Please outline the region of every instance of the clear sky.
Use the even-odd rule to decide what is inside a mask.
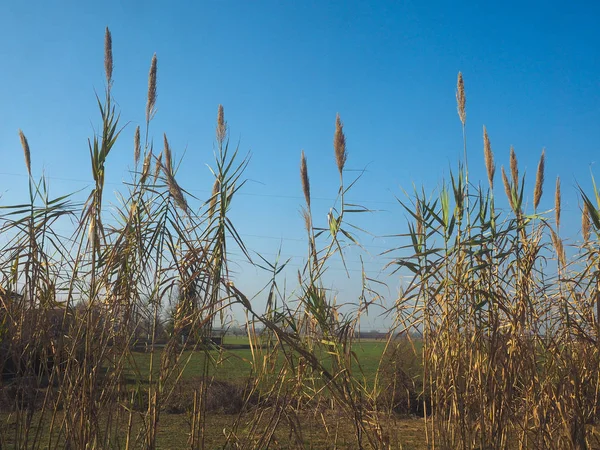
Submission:
[[[100,122],[93,90],[103,92],[103,38],[106,25],[112,30],[115,69],[113,93],[128,126],[109,158],[106,183],[115,190],[132,165],[132,143],[135,126],[144,122],[148,68],[154,51],[158,57],[158,113],[152,127],[156,143],[166,131],[177,158],[186,153],[178,178],[181,185],[198,196],[208,196],[212,181],[206,163],[211,163],[217,105],[223,103],[233,142],[239,140],[241,152],[251,152],[247,185],[233,206],[233,216],[250,249],[272,258],[280,242],[295,271],[306,253],[303,225],[299,210],[303,202],[298,173],[301,148],[306,152],[317,220],[322,226],[337,190],[337,174],[332,149],[335,115],[339,112],[346,127],[349,177],[366,167],[367,171],[349,198],[377,211],[359,222],[377,237],[360,237],[373,256],[364,258],[370,275],[377,276],[385,262],[377,253],[405,242],[376,236],[406,232],[404,213],[395,200],[414,184],[433,190],[462,154],[462,136],[454,98],[457,72],[463,71],[467,96],[467,133],[471,181],[484,180],[481,128],[487,126],[498,166],[507,164],[510,144],[515,146],[521,169],[530,174],[527,196],[531,200],[533,179],[541,149],[546,147],[547,157],[544,209],[550,209],[555,176],[562,176],[565,234],[575,237],[580,219],[575,182],[590,187],[590,164],[596,175],[600,124],[600,5],[596,2],[520,2],[272,1],[162,1],[122,0],[118,1],[3,1],[0,6],[0,189],[3,205],[17,202],[25,196],[26,172],[17,132],[21,127],[30,141],[34,175],[48,174],[54,195],[90,187],[92,179],[86,140]],[[347,298],[356,293],[358,272],[348,281],[339,263],[333,263],[330,282]],[[260,287],[257,270],[241,262],[235,266],[239,283],[251,293]],[[381,276],[389,285],[388,299],[393,299],[398,282]],[[352,269],[357,269],[358,252],[349,252]]]

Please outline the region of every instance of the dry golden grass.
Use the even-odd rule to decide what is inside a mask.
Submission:
[[[177,178],[178,163],[165,133],[161,154],[153,156],[151,125],[157,109],[157,58],[154,54],[149,71],[144,140],[140,127],[135,128],[132,180],[124,184],[111,226],[106,225],[104,181],[109,155],[122,130],[112,93],[113,53],[111,33],[105,30],[105,99],[98,99],[102,127],[88,142],[93,185],[85,204],[76,204],[68,195],[50,199],[44,178],[34,183],[29,146],[23,132],[19,132],[29,179],[30,204],[6,206],[0,211],[0,230],[8,241],[0,250],[0,392],[6,406],[0,416],[1,448],[356,448],[473,449],[554,448],[579,450],[599,447],[595,425],[600,419],[600,269],[598,265],[600,220],[597,190],[588,196],[581,190],[583,243],[567,252],[560,234],[561,216],[560,178],[556,181],[554,219],[537,213],[543,193],[545,152],[540,156],[531,203],[524,197],[525,177],[520,178],[514,148],[510,149],[510,180],[502,166],[501,176],[510,210],[495,207],[494,182],[495,164],[487,129],[483,127],[483,147],[488,190],[469,182],[466,139],[466,95],[462,73],[458,74],[456,100],[463,133],[464,160],[433,195],[419,190],[403,205],[410,220],[400,251],[389,266],[411,277],[387,313],[394,323],[376,361],[358,358],[357,333],[362,315],[380,299],[375,282],[362,273],[363,290],[349,312],[343,311],[323,278],[334,257],[345,263],[346,247],[360,245],[351,214],[367,210],[346,202],[346,194],[356,181],[344,178],[348,155],[342,121],[337,115],[332,135],[339,189],[325,223],[312,214],[309,176],[305,153],[300,154],[300,183],[306,204],[303,210],[307,235],[307,255],[293,291],[280,288],[280,274],[289,261],[250,256],[230,216],[248,161],[229,142],[223,107],[218,105],[211,196],[192,208]],[[226,325],[226,314],[234,307],[245,311],[248,347],[243,357],[251,371],[235,385],[217,377],[235,355],[214,347],[213,325]],[[263,311],[236,285],[228,257],[230,247],[238,248],[251,263],[269,272],[271,279],[262,295],[268,300]],[[74,234],[66,240],[57,230],[62,218],[77,222]],[[142,365],[134,352],[141,346],[146,349]],[[192,366],[196,377],[192,384],[184,373]],[[408,413],[423,414],[425,419],[406,418]]]

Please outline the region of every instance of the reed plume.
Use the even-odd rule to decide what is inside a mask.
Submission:
[[[545,162],[545,150],[543,150],[538,165],[534,193],[534,210],[537,210],[540,201],[543,193],[544,174]]]
[[[311,230],[312,226],[312,222],[311,217],[308,211],[309,210],[307,210],[303,208],[302,213],[303,218],[304,220],[305,228],[309,233]]]
[[[560,177],[557,177],[556,181],[555,198],[555,217],[557,231],[560,227],[561,211],[561,194]]]
[[[307,170],[307,164],[305,154],[303,150],[301,152],[301,161],[300,172],[302,188],[307,206],[309,210],[311,205],[310,190],[310,183]]]
[[[515,207],[513,199],[512,190],[511,186],[503,166],[501,168],[501,173],[504,187],[506,195],[509,201],[509,203],[514,212],[515,208]]]
[[[23,130],[19,130],[19,134],[21,142],[22,147],[24,152],[25,162],[26,166],[29,176],[31,176],[31,165],[30,150],[28,142],[26,137],[22,131]]]
[[[590,237],[590,221],[589,212],[588,208],[587,203],[584,202],[583,206],[582,215],[582,234],[583,238],[586,243],[589,241]]]
[[[157,92],[157,57],[154,53],[151,63],[151,67],[149,72],[148,83],[148,91],[146,113],[146,120],[148,124],[155,114],[155,108]]]
[[[419,241],[424,234],[424,229],[422,211],[421,202],[417,200],[416,211],[416,223],[417,227],[416,230]]]
[[[162,164],[163,153],[161,150],[161,152],[157,158],[155,167],[154,176],[154,181],[153,181],[155,184],[159,176]]]
[[[212,217],[214,213],[218,197],[218,193],[220,192],[221,187],[220,182],[218,178],[215,178],[215,180],[212,189],[210,202],[209,211],[209,216]]]
[[[343,131],[343,124],[340,118],[340,114],[337,114],[336,119],[336,128],[334,138],[334,149],[337,166],[341,177],[347,158],[346,143],[345,135]]]
[[[550,229],[551,239],[554,247],[557,254],[557,258],[559,266],[564,267],[566,264],[566,256],[564,248],[562,241],[558,235],[554,230]]]
[[[140,126],[137,126],[136,129],[134,137],[134,164],[137,166],[139,162],[141,152],[140,135]]]
[[[171,197],[179,208],[186,213],[188,212],[188,205],[182,190],[178,184],[171,170],[166,166],[166,161],[169,159],[165,157],[165,164],[162,165],[162,170],[165,175],[167,186]]]
[[[167,185],[171,196],[174,200],[176,204],[184,213],[188,213],[188,207],[187,202],[180,187],[175,179],[171,174],[166,176],[167,181]]]
[[[112,38],[111,33],[108,27],[106,27],[105,38],[105,47],[104,45],[105,54],[104,61],[106,78],[107,82],[107,86],[109,89],[112,83],[113,63],[112,42]]]
[[[144,159],[142,171],[142,175],[140,181],[141,184],[144,184],[147,179],[148,176],[150,171],[150,164],[152,156],[152,151],[151,151],[146,154],[146,155]]]
[[[165,168],[171,175],[173,174],[172,167],[172,156],[171,151],[166,134],[166,133],[163,134],[164,140],[164,149],[163,151],[165,159]]]
[[[226,138],[226,123],[224,117],[224,110],[222,105],[220,104],[218,108],[217,124],[216,133],[217,142],[222,145]]]
[[[487,173],[489,184],[491,189],[493,189],[493,184],[495,172],[495,165],[493,153],[491,147],[491,145],[486,128],[484,125],[483,129],[484,149],[484,157]]]
[[[513,145],[510,148],[510,165],[511,177],[514,188],[517,195],[519,191],[519,181],[518,166],[518,162],[515,151]]]
[[[466,123],[466,99],[463,76],[461,72],[458,73],[456,96],[458,114],[463,127],[464,127]]]

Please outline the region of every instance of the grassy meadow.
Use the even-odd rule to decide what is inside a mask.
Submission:
[[[303,191],[306,257],[291,291],[281,288],[286,261],[262,259],[259,265],[273,275],[263,294],[267,305],[258,309],[250,293],[244,292],[229,269],[231,248],[249,256],[231,215],[249,162],[231,142],[222,105],[217,110],[211,194],[205,199],[195,199],[179,182],[168,136],[152,127],[157,108],[157,55],[150,60],[145,121],[133,131],[133,170],[119,191],[119,205],[107,214],[106,170],[115,142],[131,138],[113,97],[113,53],[111,33],[105,30],[105,92],[96,96],[101,126],[89,142],[92,187],[83,203],[67,192],[51,198],[44,175],[38,179],[30,171],[36,149],[30,149],[25,132],[19,132],[28,176],[29,203],[0,206],[0,229],[4,239],[0,255],[0,448],[28,449],[285,448],[430,449],[600,449],[597,426],[600,415],[600,191],[579,192],[581,231],[576,240],[563,241],[560,179],[545,180],[545,153],[541,153],[532,192],[528,194],[515,151],[510,150],[510,167],[497,169],[486,128],[480,145],[467,148],[465,85],[459,72],[456,91],[458,119],[464,138],[464,159],[431,193],[419,187],[397,204],[408,219],[408,232],[399,236],[402,246],[385,251],[388,272],[406,278],[398,297],[386,305],[390,327],[384,340],[359,339],[360,320],[379,297],[380,283],[361,272],[363,291],[343,309],[323,278],[332,261],[343,261],[349,247],[360,246],[360,234],[352,219],[369,210],[346,200],[357,179],[348,179],[346,141],[342,119],[337,115],[333,138],[332,176],[340,181],[327,223],[311,214],[310,169],[303,151],[299,156],[298,188]],[[247,336],[226,336],[222,347],[209,341],[233,307],[245,312]],[[487,180],[470,180],[467,153],[484,151]],[[539,211],[541,196],[553,196],[553,210]],[[59,230],[66,219],[76,224],[67,238]]]

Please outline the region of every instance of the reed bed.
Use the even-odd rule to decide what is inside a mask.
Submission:
[[[519,174],[517,152],[511,148],[509,168],[501,167],[499,187],[489,132],[483,127],[483,148],[488,187],[469,181],[465,82],[458,76],[456,99],[465,152],[455,171],[430,194],[422,189],[398,202],[409,218],[407,234],[398,235],[400,246],[384,252],[394,257],[388,272],[412,275],[387,313],[393,320],[377,368],[364,369],[355,348],[361,318],[379,298],[379,283],[362,272],[363,290],[350,308],[342,306],[325,284],[324,276],[333,259],[344,261],[348,246],[360,246],[361,230],[352,224],[352,216],[369,210],[346,200],[357,179],[348,180],[344,170],[348,156],[343,121],[336,116],[332,148],[340,187],[326,223],[318,223],[312,212],[308,155],[300,153],[300,182],[307,247],[305,265],[297,274],[297,285],[290,293],[282,288],[280,279],[288,261],[251,257],[229,216],[250,160],[231,145],[223,106],[218,106],[210,198],[196,199],[177,180],[177,162],[165,133],[160,150],[154,144],[152,124],[156,111],[158,55],[151,57],[144,125],[134,130],[131,179],[124,183],[112,217],[106,217],[105,165],[115,144],[129,130],[124,128],[113,95],[113,53],[111,33],[105,30],[105,93],[97,98],[101,127],[89,143],[92,188],[85,202],[75,202],[73,195],[50,197],[45,178],[35,179],[31,167],[35,158],[24,132],[19,131],[28,177],[29,203],[0,208],[0,226],[5,242],[0,252],[0,353],[1,381],[0,448],[157,448],[164,432],[178,433],[171,445],[192,448],[402,448],[476,449],[543,448],[585,449],[599,446],[596,429],[600,388],[600,266],[599,262],[600,196],[595,184],[591,195],[581,190],[582,239],[568,247],[561,237],[561,184],[557,178],[553,211],[538,211],[545,189],[545,151],[541,154],[528,212],[525,177]],[[249,348],[248,369],[241,383],[230,383],[215,376],[231,355],[211,341],[214,327],[227,325],[226,313],[234,306],[246,312]],[[241,250],[247,259],[271,274],[271,281],[260,294],[267,298],[265,310],[257,310],[251,296],[239,289],[229,269],[229,249]],[[420,444],[414,441],[414,430],[403,426],[402,417],[419,414]],[[73,236],[61,236],[57,224],[68,219],[76,224]],[[204,355],[194,369],[193,382],[183,374],[196,354]],[[183,418],[175,431],[165,431],[175,411]],[[143,368],[134,354],[142,341],[147,352]],[[499,189],[509,206],[509,210],[495,206]]]

